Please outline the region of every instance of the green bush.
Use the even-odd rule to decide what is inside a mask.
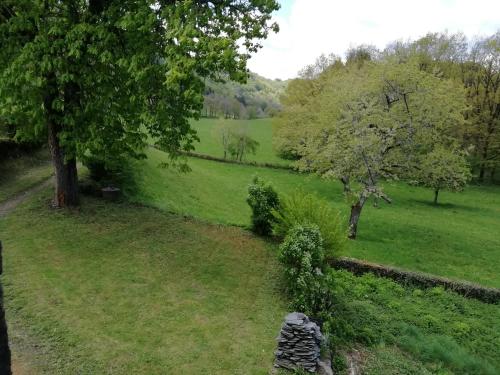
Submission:
[[[92,155],[87,155],[82,161],[89,171],[89,175],[90,179],[104,186],[107,185],[121,185],[124,175],[129,167],[129,162],[127,158],[121,155],[106,160]]]
[[[252,230],[259,235],[270,235],[272,232],[272,225],[274,218],[272,211],[278,207],[279,203],[278,195],[271,185],[263,181],[257,177],[254,177],[252,184],[249,185],[247,202],[252,210]]]
[[[315,225],[297,225],[291,229],[283,242],[279,248],[280,253],[279,258],[285,269],[285,277],[287,290],[291,297],[292,307],[297,310],[317,318],[322,316],[323,313],[329,311],[330,303],[329,293],[325,283],[324,270],[326,266],[324,261],[325,255],[323,245],[323,240],[319,228]]]
[[[96,158],[89,158],[89,160],[85,161],[84,165],[88,168],[90,177],[93,181],[97,181],[98,182],[110,177],[111,174],[104,162]]]
[[[273,230],[276,235],[281,237],[285,237],[292,227],[299,225],[313,224],[318,226],[323,240],[323,246],[325,250],[325,256],[329,258],[341,256],[345,248],[347,240],[347,233],[340,214],[326,201],[319,198],[314,194],[297,191],[285,197],[281,200],[279,209],[272,211],[275,218]]]

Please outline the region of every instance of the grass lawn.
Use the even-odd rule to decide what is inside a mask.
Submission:
[[[14,356],[30,363],[35,373],[100,374],[267,374],[272,366],[275,339],[285,313],[285,306],[277,289],[279,269],[267,243],[238,228],[207,224],[164,213],[154,209],[121,204],[109,204],[93,199],[84,199],[80,209],[55,211],[48,208],[49,192],[45,191],[0,222],[0,233],[4,246],[4,272],[5,304],[12,337],[26,336],[37,345],[13,345]],[[31,352],[23,358],[23,349],[35,346],[47,353],[39,362]]]
[[[399,183],[390,183],[385,186],[386,191],[395,202],[390,206],[381,201],[378,208],[373,207],[371,202],[366,205],[361,218],[358,239],[352,242],[346,255],[367,260],[479,283],[487,286],[500,287],[500,275],[497,270],[500,259],[500,193],[500,187],[468,187],[465,192],[458,194],[443,192],[439,195],[441,203],[437,208],[432,205],[432,191]],[[245,201],[249,182],[255,174],[273,183],[280,193],[286,193],[298,188],[314,192],[327,199],[345,215],[349,213],[339,183],[280,170],[226,164],[192,158],[188,161],[193,171],[184,175],[171,169],[162,169],[157,167],[160,162],[165,161],[165,154],[160,151],[150,149],[147,160],[134,163],[133,172],[137,185],[130,188],[134,192],[129,194],[131,199],[166,210],[193,216],[211,221],[245,226],[249,224],[250,211]]]
[[[0,202],[4,201],[9,198],[39,183],[49,177],[53,171],[52,165],[50,163],[47,150],[43,149],[34,154],[0,161]]]
[[[275,340],[287,308],[282,294],[274,246],[238,228],[209,224],[126,203],[108,203],[92,198],[84,198],[81,208],[69,211],[48,209],[49,191],[45,191],[28,201],[0,222],[0,235],[4,242],[4,273],[5,303],[14,357],[36,374],[267,374],[272,365]],[[403,287],[391,281],[370,276],[356,277],[344,271],[332,271],[335,278],[333,283],[336,299],[334,334],[335,346],[340,353],[359,353],[360,365],[366,374],[496,374],[500,368],[500,308],[456,295],[437,288],[424,291]]]
[[[251,161],[272,163],[286,165],[290,162],[278,157],[275,153],[272,146],[272,137],[273,133],[271,119],[240,120],[208,119],[204,118],[197,121],[193,121],[192,126],[198,133],[201,142],[195,144],[195,151],[201,153],[217,157],[223,157],[223,148],[219,140],[216,127],[220,124],[230,124],[234,126],[238,126],[247,127],[249,135],[259,143],[255,156],[251,154],[246,155],[245,159]]]

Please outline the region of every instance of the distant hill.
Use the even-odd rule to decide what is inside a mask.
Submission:
[[[205,93],[205,100],[202,117],[218,117],[244,119],[271,117],[280,110],[280,96],[286,88],[288,81],[276,80],[267,79],[255,73],[251,73],[246,84],[241,84],[230,81],[223,83],[211,81],[207,82]]]

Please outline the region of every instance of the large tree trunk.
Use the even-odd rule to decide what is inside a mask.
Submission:
[[[438,199],[439,189],[436,189],[434,193],[434,204],[437,205],[438,203]]]
[[[60,144],[58,136],[59,130],[59,126],[49,120],[48,127],[48,141],[55,172],[55,189],[54,206],[59,207],[74,206],[79,203],[78,192],[78,181],[76,161],[74,157],[66,160],[64,152]]]
[[[357,235],[357,229],[359,220],[362,210],[363,207],[367,199],[363,194],[362,194],[360,198],[356,203],[351,206],[351,212],[349,222],[349,236],[348,234],[349,239],[355,239]]]

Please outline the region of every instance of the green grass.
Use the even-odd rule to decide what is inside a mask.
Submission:
[[[364,358],[361,362],[364,369],[363,373],[378,374],[498,374],[500,370],[500,306],[484,303],[446,292],[439,287],[425,290],[405,288],[392,281],[370,275],[357,277],[346,271],[332,271],[332,283],[336,304],[333,314],[333,327],[332,331],[333,345],[339,352],[349,352],[356,344],[362,348]]]
[[[4,201],[9,198],[39,183],[49,177],[53,170],[49,160],[47,150],[43,149],[31,155],[27,155],[17,158],[13,158],[0,161],[0,202]]]
[[[275,247],[239,228],[216,225],[165,213],[151,208],[84,198],[81,208],[73,210],[53,210],[48,208],[49,191],[44,191],[21,206],[0,224],[0,234],[4,243],[4,273],[5,304],[11,337],[25,336],[30,348],[36,348],[39,358],[14,340],[14,357],[25,363],[34,374],[89,374],[104,373],[127,374],[267,374],[272,365],[275,342],[286,308],[280,289],[280,270],[276,262]],[[435,288],[426,290],[405,288],[391,281],[370,276],[356,277],[346,271],[332,271],[336,305],[333,332],[334,346],[339,353],[346,353],[356,349],[361,352],[361,366],[366,374],[496,374],[500,368],[500,308]]]
[[[349,250],[345,255],[367,260],[458,279],[463,279],[494,287],[500,287],[500,276],[497,266],[500,260],[500,237],[497,232],[500,227],[500,187],[468,187],[465,192],[458,194],[443,192],[439,195],[441,203],[438,207],[432,205],[432,191],[399,183],[387,183],[384,189],[394,201],[390,206],[381,201],[377,209],[369,202],[363,212],[360,222],[358,240],[350,242]],[[341,185],[334,181],[327,181],[314,176],[308,176],[281,170],[227,164],[191,158],[189,162],[193,172],[182,174],[170,169],[158,169],[158,164],[165,160],[165,154],[156,150],[149,150],[147,160],[134,163],[133,175],[136,180],[131,199],[163,209],[211,221],[245,226],[249,225],[250,211],[245,201],[248,185],[255,174],[273,183],[279,193],[287,193],[299,188],[314,192],[328,200],[346,216],[349,208],[343,198]]]
[[[86,198],[78,210],[49,210],[47,202],[51,193],[45,191],[0,222],[0,233],[4,246],[4,282],[7,319],[13,336],[20,336],[19,332],[28,332],[28,342],[50,354],[37,363],[30,363],[35,373],[92,374],[267,374],[272,366],[275,338],[285,314],[284,304],[277,289],[279,269],[267,243],[238,228],[204,224],[198,221],[163,213],[154,209],[123,204],[107,204],[99,200]],[[29,362],[35,355],[28,353],[23,358],[23,347],[13,346],[14,355]]]
[[[275,153],[272,146],[272,141],[273,132],[271,119],[241,120],[207,119],[205,118],[198,121],[193,121],[192,126],[197,132],[201,142],[195,144],[195,151],[204,154],[216,157],[223,157],[223,148],[219,140],[216,127],[220,124],[230,124],[234,126],[242,126],[247,128],[249,135],[259,143],[255,156],[251,154],[246,155],[245,159],[249,161],[254,161],[264,163],[273,163],[277,164],[288,165],[289,161],[284,160],[278,157]]]
[[[280,269],[276,261],[275,246],[239,228],[215,224],[128,203],[109,203],[85,197],[80,208],[71,210],[49,210],[50,190],[45,190],[20,206],[0,223],[0,234],[4,247],[4,275],[5,303],[14,358],[34,374],[159,373],[204,374],[267,374],[272,365],[276,337],[287,308],[280,287]],[[435,288],[424,290],[403,287],[391,281],[370,276],[356,277],[344,271],[332,271],[335,295],[334,346],[340,354],[359,350],[363,374],[497,374],[500,368],[500,306],[486,304]],[[446,271],[451,276],[496,284],[495,261],[498,257],[493,225],[498,218],[498,191],[494,188],[470,188],[462,195],[443,194],[443,207],[436,208],[427,203],[433,196],[428,190],[393,183],[386,188],[395,200],[395,206],[367,207],[361,228],[360,239],[350,245],[349,255],[362,254],[364,247],[380,258],[384,250],[401,255],[414,243],[421,261],[405,264]],[[180,174],[170,169],[156,168],[166,155],[156,150],[149,150],[149,159],[133,163],[136,185],[128,187],[138,201],[211,221],[248,225],[250,212],[245,203],[246,187],[255,173],[273,182],[280,192],[288,192],[298,187],[316,192],[330,200],[335,207],[345,208],[339,184],[288,172],[190,159],[192,173]],[[435,247],[430,252],[424,244],[446,243],[450,236],[462,236],[449,243],[448,254]],[[483,247],[474,247],[474,253],[459,252],[462,240],[469,246],[485,235]],[[438,234],[437,238],[417,239],[419,233],[415,228]],[[460,275],[458,265],[461,261],[469,264]],[[388,239],[384,242],[374,236],[381,233]],[[443,258],[442,264],[425,261]]]

